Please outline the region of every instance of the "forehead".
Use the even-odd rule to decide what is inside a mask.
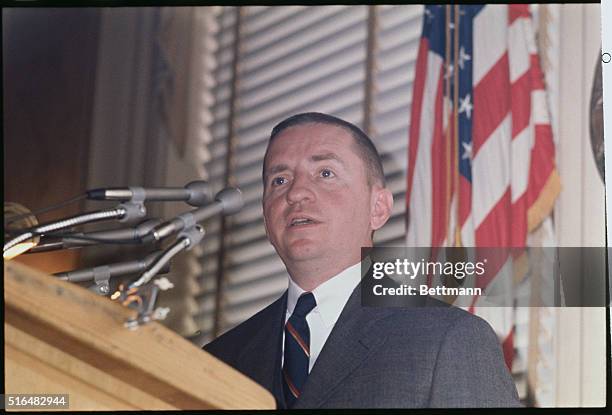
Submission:
[[[265,162],[266,164],[283,161],[282,159],[304,159],[316,154],[332,152],[340,157],[347,158],[351,158],[358,157],[355,141],[351,133],[343,128],[333,125],[318,123],[308,123],[310,124],[296,125],[288,128],[280,133],[274,138],[269,146]]]

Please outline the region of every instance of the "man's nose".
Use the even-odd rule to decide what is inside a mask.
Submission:
[[[314,199],[314,194],[311,181],[304,175],[296,175],[294,178],[286,195],[288,203],[292,204],[300,202],[311,201]]]

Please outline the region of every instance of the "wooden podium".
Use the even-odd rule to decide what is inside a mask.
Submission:
[[[275,400],[268,391],[237,371],[158,323],[152,322],[131,331],[122,325],[135,311],[73,284],[65,282],[13,261],[4,264],[5,336],[5,394],[24,393],[69,394],[69,410],[194,409],[275,409]]]

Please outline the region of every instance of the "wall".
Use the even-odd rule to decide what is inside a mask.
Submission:
[[[211,66],[202,50],[206,32],[213,21],[210,8],[104,8],[101,13],[100,42],[93,114],[92,142],[89,157],[87,187],[114,186],[183,186],[190,181],[207,178],[202,164],[207,154],[204,142],[208,121],[204,119],[209,113],[202,106],[207,95],[202,88],[206,84],[207,66]],[[173,289],[161,293],[157,305],[170,307],[171,311],[164,323],[183,335],[194,335],[197,329],[191,316],[196,307],[192,296],[198,287],[194,281],[200,270],[194,251],[178,255],[171,263],[171,272],[166,275],[175,285]],[[123,246],[93,248],[84,255],[91,264],[101,264],[143,257],[152,247],[134,248]],[[168,219],[193,208],[183,203],[176,202],[168,203],[151,202],[146,204],[149,217]],[[193,36],[191,48],[182,48],[178,40]],[[183,67],[187,61],[192,68]]]
[[[556,236],[559,246],[605,246],[605,210],[604,185],[597,170],[591,148],[589,130],[590,97],[594,71],[601,43],[600,6],[596,4],[588,5],[567,4],[563,5],[547,5],[553,10],[555,30],[553,42],[558,52],[551,54],[552,66],[551,102],[554,122],[557,129],[557,161],[563,187],[554,211]],[[554,400],[546,403],[556,406],[599,406],[605,404],[605,341],[605,308],[558,308],[553,311],[557,333],[552,345],[554,356],[552,360],[555,370]]]
[[[3,33],[4,183],[4,200],[19,203],[32,210],[44,208],[74,197],[85,190],[91,119],[91,111],[97,56],[99,21],[99,9],[60,9],[8,8],[2,12]],[[76,267],[79,259],[77,250],[31,255],[22,255],[16,259],[47,272],[58,272]],[[52,220],[82,211],[83,203],[76,203],[39,217],[39,221]]]

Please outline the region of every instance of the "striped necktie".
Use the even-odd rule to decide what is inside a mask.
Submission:
[[[306,380],[308,375],[310,352],[310,331],[306,320],[306,316],[316,305],[316,301],[312,293],[308,292],[301,295],[298,300],[292,315],[287,322],[285,326],[284,360],[283,369],[283,387],[285,402],[288,408],[292,407],[295,401],[300,395],[303,386]]]

